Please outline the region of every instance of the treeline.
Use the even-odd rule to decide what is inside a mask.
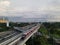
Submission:
[[[12,23],[12,22],[9,24],[11,27],[16,26],[21,27],[29,25],[29,23]]]
[[[31,37],[26,43],[26,45],[49,45],[48,42],[48,41],[44,35],[46,35],[48,33],[46,29],[45,28],[44,26],[43,28],[43,24],[38,31],[38,32],[42,33],[39,35],[39,34],[34,36],[33,38]]]
[[[8,31],[9,29],[9,27],[6,27],[6,23],[0,23],[0,32],[4,31]]]
[[[55,38],[59,38],[60,40],[60,22],[50,23],[45,22],[45,23],[42,24],[40,29],[37,31],[39,32],[43,35],[34,35],[36,36],[32,39],[31,37],[26,43],[28,45],[58,45],[53,38],[54,37]],[[51,38],[45,38],[49,36]]]
[[[0,23],[0,32],[4,31],[8,31],[9,29],[13,29],[14,26],[19,27],[21,27],[26,26],[31,24],[27,23],[16,23],[10,22],[9,25],[9,27],[6,26],[6,23]]]
[[[44,25],[51,35],[57,38],[60,38],[60,22],[56,22],[54,23],[43,23]]]
[[[5,27],[6,25],[6,23],[0,23],[0,27]]]

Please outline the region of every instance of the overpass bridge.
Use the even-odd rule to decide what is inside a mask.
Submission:
[[[25,29],[19,28],[20,27],[15,27],[15,28],[11,33],[1,36],[0,37],[0,45],[24,45],[27,40],[37,32],[40,27],[41,24],[32,24],[34,25],[30,25],[29,28]],[[22,29],[22,33],[21,31]],[[24,35],[26,36],[23,36]],[[2,37],[2,38],[1,39],[1,37]]]

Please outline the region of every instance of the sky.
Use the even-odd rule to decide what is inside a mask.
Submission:
[[[40,18],[45,16],[46,17],[45,15],[48,15],[49,17],[60,18],[60,0],[0,0],[0,16],[20,16],[26,18]]]

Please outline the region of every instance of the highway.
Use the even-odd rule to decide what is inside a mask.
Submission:
[[[12,32],[11,29],[10,31],[0,32],[0,36],[3,35],[5,35]]]
[[[33,34],[36,33],[37,31],[40,28],[40,25],[35,25],[34,23],[33,25],[30,25],[23,28],[20,27],[14,27],[14,30],[11,31],[10,32],[3,35],[0,35],[0,45],[16,45],[17,44],[17,42],[22,42],[20,45],[23,45]],[[21,40],[22,39],[22,35],[29,32],[28,36],[26,36],[24,40]],[[33,30],[32,32],[31,30]],[[30,32],[31,31],[31,32]],[[18,44],[19,44],[19,43]]]
[[[1,38],[0,39],[0,45],[6,45],[20,36],[20,33],[16,32],[15,32],[13,33],[12,33],[8,35],[6,35]]]

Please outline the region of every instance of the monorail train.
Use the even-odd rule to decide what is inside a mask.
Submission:
[[[24,32],[22,35],[22,39],[23,39],[27,38],[30,34],[34,32],[37,27],[38,29],[38,26],[35,26],[29,30]]]
[[[33,32],[34,32],[35,29],[39,27],[38,26],[37,24],[33,24],[33,25],[28,26],[30,27],[26,27],[29,29],[25,30],[21,30],[20,28],[16,27],[13,28],[17,30],[16,31],[22,32],[22,38],[20,39],[25,39],[27,37]]]

